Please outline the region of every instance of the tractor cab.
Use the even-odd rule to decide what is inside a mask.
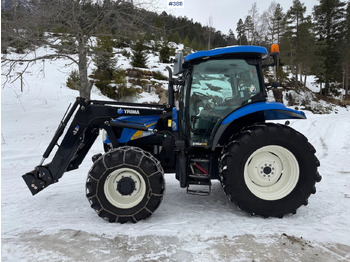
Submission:
[[[217,129],[225,118],[240,107],[256,102],[266,100],[266,93],[264,85],[261,67],[261,60],[262,56],[267,54],[266,49],[262,47],[248,46],[235,46],[207,51],[201,51],[187,56],[183,58],[182,54],[178,54],[175,60],[174,70],[174,74],[178,75],[182,74],[183,84],[180,89],[179,99],[180,123],[180,131],[183,137],[189,139],[190,146],[200,146],[208,147],[212,145],[213,139]]]

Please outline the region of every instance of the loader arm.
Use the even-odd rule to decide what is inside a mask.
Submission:
[[[58,181],[63,176],[64,172],[77,169],[82,162],[88,152],[99,134],[99,129],[105,129],[113,144],[117,145],[117,139],[111,126],[116,126],[112,120],[121,116],[127,115],[128,110],[120,110],[124,108],[139,108],[143,115],[161,115],[165,110],[165,106],[155,105],[134,104],[122,103],[107,101],[86,100],[82,98],[78,97],[73,105],[66,113],[43,155],[43,159],[40,163],[33,171],[29,172],[22,176],[28,187],[33,195],[38,193],[49,185]],[[118,123],[118,128],[128,128],[140,130],[145,130],[146,127],[141,125],[134,125],[127,123]],[[47,159],[57,144],[58,148],[50,163],[43,165],[45,159]],[[65,135],[58,146],[58,141],[63,134]],[[71,123],[64,134],[65,129],[69,122]]]

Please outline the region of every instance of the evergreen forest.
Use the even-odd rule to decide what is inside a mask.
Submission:
[[[2,62],[9,62],[7,54],[14,52],[21,54],[43,45],[50,45],[58,51],[48,57],[41,57],[37,59],[54,59],[58,57],[67,57],[79,66],[79,70],[75,73],[77,88],[83,96],[89,97],[91,87],[83,92],[82,87],[86,88],[89,84],[87,74],[87,57],[92,57],[97,68],[94,73],[102,81],[115,76],[115,71],[112,50],[116,48],[130,47],[134,51],[124,54],[132,57],[132,64],[136,67],[147,68],[146,59],[143,53],[150,41],[157,42],[162,62],[169,63],[173,52],[168,43],[172,42],[184,45],[183,53],[233,45],[258,45],[268,48],[275,43],[280,44],[280,54],[278,76],[279,82],[296,87],[305,87],[307,76],[314,75],[321,88],[322,95],[331,96],[342,94],[346,97],[349,93],[350,59],[350,1],[334,0],[321,0],[309,11],[301,0],[293,0],[289,9],[284,10],[278,2],[272,1],[268,8],[260,12],[255,2],[244,16],[237,21],[227,21],[233,25],[227,35],[208,25],[204,25],[186,17],[176,17],[164,11],[160,13],[134,4],[132,0],[104,0],[94,1],[62,0],[58,1],[44,0],[7,0],[2,2],[1,25],[1,44]],[[25,60],[21,62],[33,62],[33,60]]]

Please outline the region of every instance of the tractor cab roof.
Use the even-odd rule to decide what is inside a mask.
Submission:
[[[187,55],[184,60],[185,63],[192,62],[193,60],[202,59],[206,59],[219,56],[242,53],[254,55],[263,56],[268,54],[267,50],[265,47],[257,46],[228,46],[230,47],[219,48],[210,50],[200,51]]]

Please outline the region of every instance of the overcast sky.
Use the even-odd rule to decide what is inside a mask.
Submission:
[[[160,0],[164,10],[168,13],[177,16],[185,16],[190,19],[192,18],[194,22],[199,22],[203,25],[208,25],[208,21],[210,16],[212,17],[212,26],[226,35],[231,28],[236,36],[236,26],[239,19],[242,18],[243,22],[254,2],[257,3],[259,14],[262,14],[269,7],[273,0],[184,0],[184,8],[171,9],[167,7],[168,3],[168,0]],[[311,15],[314,6],[319,4],[319,0],[300,0],[307,7],[306,13]],[[285,12],[289,9],[293,2],[293,0],[275,0],[275,2],[280,4]],[[172,0],[172,2],[177,1],[179,0]]]

